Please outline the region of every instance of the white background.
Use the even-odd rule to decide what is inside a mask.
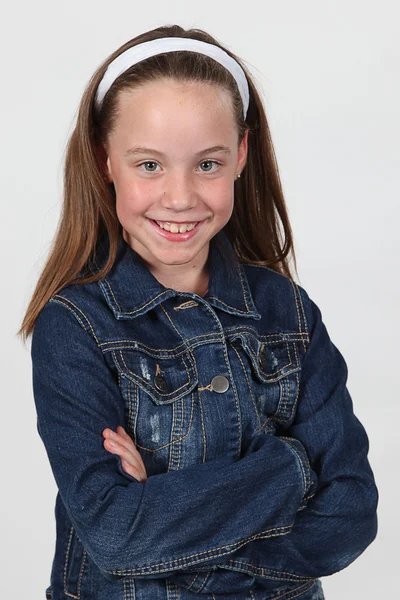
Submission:
[[[26,598],[42,600],[49,580],[55,540],[54,504],[56,488],[44,448],[36,430],[36,417],[31,386],[30,341],[26,348],[16,335],[54,234],[61,207],[63,155],[83,89],[100,62],[124,42],[142,32],[167,23],[205,29],[244,60],[257,80],[265,102],[294,235],[301,284],[320,307],[330,335],[345,357],[349,371],[348,385],[355,412],[369,433],[371,462],[380,494],[378,513],[379,531],[376,540],[347,569],[321,580],[328,600],[395,598],[398,587],[399,483],[399,380],[399,269],[400,66],[399,5],[395,0],[375,2],[355,0],[317,1],[188,2],[80,1],[67,2],[17,2],[2,13],[1,57],[1,180],[2,332],[1,363],[3,387],[1,407],[1,563],[0,596],[7,600]]]

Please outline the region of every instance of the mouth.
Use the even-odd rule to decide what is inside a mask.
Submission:
[[[174,231],[168,230],[163,228],[160,224],[166,223],[170,223],[167,221],[157,221],[153,219],[147,218],[148,220],[160,236],[170,241],[185,241],[190,239],[194,236],[207,220],[207,218],[197,222],[191,222],[193,223],[184,222],[192,227],[182,232],[175,230],[180,226],[178,225],[183,225],[183,222],[179,224],[179,223],[170,222]]]

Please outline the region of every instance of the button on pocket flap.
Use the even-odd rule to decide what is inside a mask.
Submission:
[[[300,370],[299,354],[297,349],[296,342],[289,339],[282,339],[279,334],[268,336],[261,336],[258,338],[251,334],[241,334],[237,338],[251,361],[257,376],[262,382],[271,382],[276,381],[292,373]],[[264,337],[268,339],[261,339]]]
[[[152,397],[155,403],[160,404],[171,403],[192,391],[198,383],[197,371],[194,360],[188,350],[175,354],[165,352],[152,353],[143,349],[127,350],[114,350],[114,359],[121,374],[135,383]]]

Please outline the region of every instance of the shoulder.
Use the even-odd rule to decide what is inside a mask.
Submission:
[[[306,344],[306,349],[308,353],[311,348],[317,348],[317,352],[324,349],[327,356],[338,351],[332,342],[324,321],[322,310],[313,298],[313,294],[303,286],[284,275],[264,266],[245,264],[244,268],[255,304],[261,315],[261,325],[264,329],[278,332],[285,335],[286,339],[299,339]]]
[[[242,264],[255,304],[261,312],[268,310],[270,317],[274,314],[279,315],[283,318],[289,314],[293,316],[297,321],[300,330],[308,331],[308,322],[312,318],[314,301],[310,298],[308,291],[298,283],[287,276],[274,270],[267,266],[251,264]]]
[[[65,333],[70,337],[76,328],[85,330],[95,341],[99,346],[99,329],[102,322],[109,312],[104,296],[97,282],[90,283],[74,283],[63,287],[50,297],[41,310],[36,321],[33,334],[38,337],[39,327],[41,332],[54,337]]]
[[[267,286],[271,293],[284,293],[290,291],[292,282],[294,283],[290,278],[285,275],[274,270],[267,266],[248,263],[242,264],[242,265],[249,283],[257,287],[258,286],[263,287]]]

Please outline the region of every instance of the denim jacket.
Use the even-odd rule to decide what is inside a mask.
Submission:
[[[152,274],[142,259],[120,235],[117,256],[110,273],[98,282],[67,285],[51,297],[40,312],[34,328],[31,348],[33,387],[38,432],[45,447],[58,490],[55,501],[56,539],[50,584],[45,591],[46,598],[92,600],[189,600],[200,594],[203,599],[256,600],[317,600],[324,598],[320,578],[339,571],[354,561],[376,537],[378,492],[368,458],[369,442],[365,429],[355,415],[347,386],[347,368],[344,358],[329,337],[319,309],[302,286],[267,267],[239,263],[223,229],[211,240],[208,260],[209,290],[205,297],[164,287]],[[122,425],[133,439],[145,465],[148,479],[141,483],[123,470],[120,457],[104,449],[102,431]],[[108,235],[103,233],[96,251],[93,273],[101,267],[108,255]]]

